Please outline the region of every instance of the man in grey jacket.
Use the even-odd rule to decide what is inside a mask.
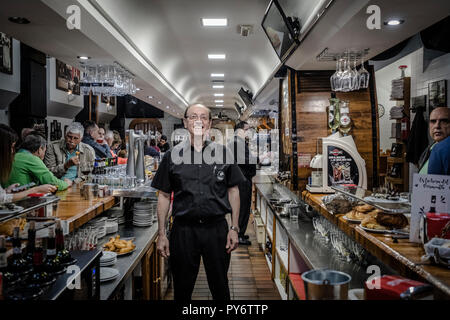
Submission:
[[[92,147],[82,142],[84,130],[83,126],[77,122],[73,122],[68,127],[65,137],[58,141],[53,142],[48,145],[44,160],[45,164],[54,175],[59,178],[63,178],[71,180],[77,183],[87,178],[82,175],[81,168],[87,168],[94,169],[95,153]]]

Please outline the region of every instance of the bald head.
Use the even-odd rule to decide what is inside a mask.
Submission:
[[[430,135],[435,142],[439,142],[450,136],[450,126],[449,122],[450,114],[450,109],[446,107],[438,107],[433,110],[430,115],[429,124],[429,131]]]

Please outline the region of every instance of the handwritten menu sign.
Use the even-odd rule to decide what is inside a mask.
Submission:
[[[420,237],[420,223],[422,216],[429,212],[431,207],[434,207],[436,213],[450,213],[450,176],[438,175],[414,174],[413,180],[411,216],[410,227],[410,241],[413,242],[421,243],[422,241]],[[434,203],[432,205],[432,198]]]

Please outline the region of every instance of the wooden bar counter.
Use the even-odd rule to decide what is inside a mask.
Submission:
[[[111,196],[102,198],[96,198],[89,200],[85,200],[80,194],[80,185],[73,185],[72,187],[64,191],[59,192],[56,194],[61,200],[59,201],[57,210],[52,214],[55,216],[68,222],[69,226],[69,232],[73,231],[110,208],[115,204],[115,197]]]
[[[349,236],[364,247],[369,252],[404,276],[413,279],[430,283],[438,289],[435,293],[439,299],[450,299],[450,270],[442,266],[433,265],[429,262],[422,262],[421,258],[425,253],[423,245],[415,243],[411,243],[408,239],[398,239],[396,244],[390,236],[383,234],[379,234],[367,232],[358,227],[358,224],[351,223],[343,219],[343,214],[334,215],[328,211],[320,199],[326,194],[314,194],[304,191],[302,194],[303,199],[313,207],[317,211],[340,228]]]

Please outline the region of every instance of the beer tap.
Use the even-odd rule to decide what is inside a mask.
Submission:
[[[144,144],[147,139],[148,139],[148,135],[144,134],[142,130],[138,130],[140,131],[136,131],[136,135],[135,139],[137,143],[138,148],[138,152],[136,162],[136,172],[137,184],[141,185],[145,183],[146,174],[145,173],[145,169],[144,148]]]

